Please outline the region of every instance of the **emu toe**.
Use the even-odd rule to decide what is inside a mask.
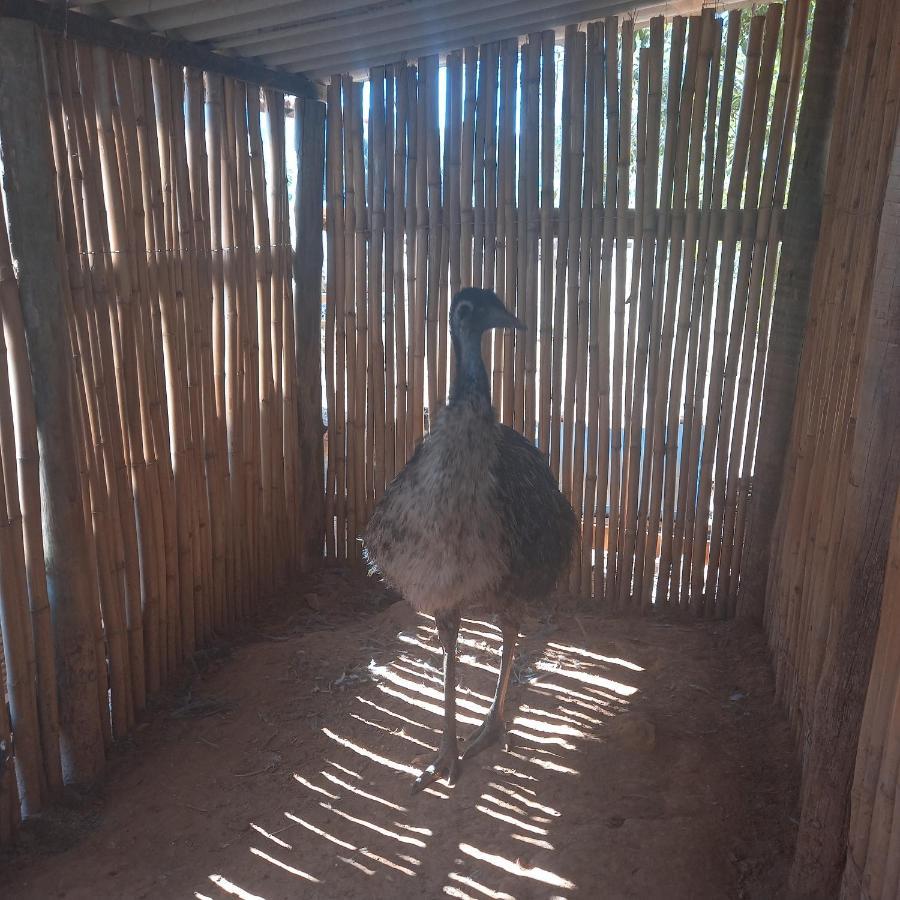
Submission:
[[[460,772],[460,760],[456,748],[442,747],[440,751],[430,764],[426,767],[413,783],[412,790],[413,794],[417,793],[440,778],[444,778],[451,787],[456,781]]]
[[[498,743],[507,751],[511,747],[505,724],[501,717],[489,714],[479,727],[465,740],[465,748],[462,756],[463,760],[471,758],[491,746]]]

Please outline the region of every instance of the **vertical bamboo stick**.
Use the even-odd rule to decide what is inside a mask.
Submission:
[[[555,35],[551,30],[541,33],[540,90],[541,107],[540,192],[540,313],[539,335],[540,357],[540,394],[538,408],[538,444],[542,452],[549,457],[551,432],[551,396],[553,325],[554,250],[553,215],[555,210],[554,189],[556,86],[555,71]]]
[[[418,305],[417,274],[419,262],[418,229],[419,178],[418,173],[419,146],[418,131],[418,71],[414,66],[405,69],[407,93],[407,163],[406,196],[407,333],[406,363],[407,388],[406,401],[406,419],[407,423],[406,452],[408,457],[422,433],[421,425],[417,425],[417,417],[421,419],[421,408],[416,405],[417,390],[416,386],[417,368],[415,357],[416,335],[416,320]],[[422,165],[426,165],[423,154]]]
[[[361,534],[368,516],[371,495],[373,458],[367,438],[367,406],[366,401],[368,354],[367,216],[364,171],[365,163],[362,131],[363,125],[363,84],[354,82],[351,91],[351,131],[355,213],[355,234],[356,372],[356,463],[357,497],[355,503],[355,519],[353,535],[353,561],[360,561],[360,547],[358,538]]]
[[[615,238],[615,271],[611,271],[613,248],[610,226],[605,218],[604,252],[609,261],[606,292],[613,307],[613,337],[610,409],[609,516],[606,564],[606,581],[603,592],[604,599],[610,603],[617,595],[618,546],[620,538],[620,501],[622,478],[622,399],[625,344],[625,279],[628,239],[624,214],[619,213],[619,205],[627,209],[630,185],[631,113],[631,96],[633,41],[631,26],[626,21],[622,33],[621,94],[619,82],[618,47],[619,32],[617,18],[607,18],[604,23],[608,149],[607,154],[608,180],[605,216],[614,220]]]
[[[525,140],[522,167],[525,191],[520,200],[520,209],[524,214],[524,286],[526,331],[516,334],[516,341],[524,342],[524,405],[523,431],[529,441],[537,442],[537,393],[538,305],[538,264],[540,224],[539,211],[540,143],[540,110],[539,105],[541,36],[537,33],[530,35],[523,63]]]
[[[589,557],[592,551],[593,509],[589,514],[584,510],[586,421],[588,355],[590,342],[590,299],[589,294],[593,216],[593,191],[596,118],[593,114],[596,88],[596,70],[591,61],[596,54],[596,48],[590,41],[599,39],[596,30],[590,29],[586,35],[585,68],[585,91],[583,96],[579,93],[584,116],[583,175],[580,200],[579,223],[580,244],[577,263],[578,297],[573,321],[577,323],[577,341],[566,349],[575,356],[574,395],[573,402],[567,405],[573,424],[572,432],[573,440],[571,470],[571,498],[576,514],[582,516],[583,540],[570,571],[570,591],[575,594],[581,593],[582,566],[579,550]],[[590,526],[591,530],[586,536],[583,531]]]
[[[429,231],[429,218],[427,185],[428,175],[427,138],[429,128],[427,119],[428,93],[427,63],[423,60],[418,67],[416,110],[416,153],[417,165],[415,173],[416,236],[415,245],[415,296],[413,325],[411,332],[413,387],[412,413],[413,419],[413,441],[417,442],[424,434],[425,379],[427,270]]]
[[[394,156],[395,124],[395,69],[392,65],[385,71],[385,123],[383,140],[384,144],[385,186],[384,291],[384,347],[385,397],[384,472],[383,476],[385,485],[392,480],[397,470],[395,455],[396,439],[395,309],[394,288],[394,242],[396,214],[394,195],[395,189]]]
[[[498,291],[508,307],[513,308],[516,285],[516,267],[515,254],[516,232],[515,209],[515,125],[516,69],[518,58],[518,45],[514,39],[503,41],[501,48],[499,99],[499,122],[498,133],[500,156],[498,173],[502,211],[498,226],[498,239],[502,240],[502,256],[498,255],[496,284]],[[495,389],[494,402],[499,403],[502,396],[502,422],[510,426],[513,421],[514,383],[514,337],[508,329],[503,335],[500,371],[500,391]]]
[[[370,78],[370,98],[369,121],[372,127],[368,151],[368,167],[372,196],[372,205],[370,214],[369,297],[369,345],[368,366],[372,381],[370,414],[374,421],[374,431],[370,441],[374,451],[374,496],[376,501],[382,496],[386,480],[386,456],[385,339],[383,335],[383,294],[384,274],[386,162],[385,157],[385,97],[384,68],[373,69]]]
[[[271,237],[267,205],[267,192],[260,119],[261,112],[259,89],[247,87],[247,113],[252,201],[252,215],[255,250],[255,313],[259,338],[259,421],[261,501],[260,541],[263,585],[266,591],[271,590],[274,579],[274,561],[272,557],[272,523],[273,519],[272,498],[272,424],[274,400],[274,387],[272,369],[272,272]]]
[[[553,342],[551,366],[551,409],[550,464],[552,470],[559,481],[563,451],[562,428],[562,405],[565,397],[563,374],[563,368],[566,340],[566,275],[568,263],[568,241],[570,225],[569,207],[570,203],[571,159],[570,152],[572,125],[573,70],[575,65],[577,32],[576,26],[567,26],[565,33],[561,106],[561,143],[559,209],[554,297],[553,326]]]
[[[567,150],[569,157],[569,218],[566,287],[566,300],[564,406],[561,464],[562,489],[567,498],[572,499],[572,478],[576,382],[580,338],[579,333],[586,324],[578,321],[580,285],[581,212],[582,174],[584,155],[585,57],[585,32],[578,31],[575,36],[572,72],[572,91],[569,110],[571,124],[570,139]]]
[[[349,425],[345,388],[347,373],[350,369],[347,357],[347,273],[350,265],[347,259],[346,236],[350,226],[345,227],[345,218],[351,207],[344,208],[344,174],[347,168],[344,158],[344,124],[340,76],[335,75],[328,87],[328,170],[331,178],[328,196],[328,220],[334,247],[334,394],[332,406],[328,409],[328,457],[334,461],[335,525],[335,553],[338,559],[347,559],[347,526],[348,512],[347,499],[348,477],[346,429]]]
[[[648,86],[646,140],[641,259],[641,285],[637,318],[628,461],[625,497],[623,557],[619,592],[620,604],[637,600],[638,586],[631,583],[635,570],[635,551],[638,539],[640,478],[642,454],[644,390],[647,378],[653,316],[653,276],[655,257],[655,206],[659,177],[658,158],[655,150],[659,145],[661,117],[663,34],[663,22],[661,18],[651,20],[651,40],[648,61]],[[663,182],[671,164],[671,140],[667,134],[668,152],[663,153]]]
[[[445,155],[447,170],[446,176],[445,205],[446,214],[444,234],[448,245],[447,260],[450,298],[455,296],[462,286],[461,193],[463,183],[461,177],[461,146],[463,91],[463,55],[458,51],[449,55],[446,66],[446,88]],[[448,310],[444,307],[439,324],[442,342],[442,359],[445,359],[448,328]],[[440,370],[439,393],[442,401],[447,397],[447,370],[445,361]],[[442,279],[446,273],[442,263]],[[453,354],[449,364],[453,367]]]
[[[343,76],[342,85],[344,147],[345,245],[344,250],[345,272],[345,322],[347,422],[346,451],[347,465],[346,506],[347,530],[347,560],[355,560],[358,515],[357,509],[364,487],[358,483],[358,396],[360,389],[365,390],[358,383],[356,321],[356,265],[355,261],[357,204],[355,199],[354,156],[358,149],[353,134],[354,125],[353,80],[348,76]]]
[[[462,133],[460,201],[461,211],[461,250],[460,261],[462,286],[468,286],[474,284],[473,242],[474,238],[474,207],[473,202],[474,176],[478,48],[474,47],[467,47],[464,52],[464,91]]]
[[[424,76],[425,143],[427,162],[427,287],[425,297],[425,313],[427,324],[427,363],[429,429],[439,405],[438,392],[438,368],[440,364],[438,350],[438,323],[440,266],[442,242],[442,202],[441,191],[442,183],[440,157],[438,57],[432,56],[420,61],[420,71]]]
[[[484,254],[482,284],[487,289],[496,290],[497,239],[498,221],[497,207],[499,194],[497,178],[498,174],[498,84],[500,43],[491,43],[487,48],[484,93],[479,95],[479,103],[485,108],[484,161]],[[487,372],[492,372],[492,354],[494,378],[499,384],[500,376],[499,358],[502,354],[503,334],[495,330],[492,335],[487,335],[484,344],[484,355]],[[497,402],[501,399],[498,393]]]
[[[641,47],[638,54],[638,91],[635,152],[635,214],[634,237],[632,244],[631,267],[627,306],[628,316],[624,371],[622,484],[620,494],[620,526],[617,550],[619,557],[617,576],[619,582],[619,597],[623,596],[620,576],[624,567],[626,528],[626,507],[629,494],[628,480],[632,462],[631,432],[632,426],[636,341],[641,304],[640,299],[645,209],[645,195],[647,139],[647,118],[649,87],[649,48]],[[630,69],[628,83],[632,80]],[[623,81],[623,91],[627,84]]]
[[[591,101],[585,112],[593,131],[591,146],[590,169],[592,176],[587,198],[591,217],[590,230],[588,299],[589,303],[588,354],[589,376],[587,394],[585,472],[579,588],[584,595],[591,597],[595,583],[603,585],[603,540],[605,535],[606,465],[600,473],[598,445],[601,431],[608,431],[609,309],[603,307],[601,286],[604,183],[605,91],[602,27],[600,23],[588,24],[588,69]],[[605,364],[606,380],[601,379],[601,367]],[[596,578],[591,575],[594,566],[599,570]],[[602,446],[608,463],[607,446]]]
[[[394,259],[395,303],[396,425],[396,470],[402,468],[409,455],[407,442],[408,426],[408,384],[407,327],[410,295],[406,290],[405,274],[410,268],[410,248],[407,242],[407,221],[410,214],[406,160],[408,149],[407,137],[408,125],[408,89],[409,72],[405,64],[397,68],[396,137],[394,144],[394,202],[395,240],[393,249]]]

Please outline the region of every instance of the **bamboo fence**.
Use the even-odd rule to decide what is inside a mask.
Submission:
[[[98,712],[107,745],[127,735],[148,701],[189,656],[243,619],[301,564],[303,534],[292,264],[284,94],[225,78],[42,34],[41,51],[58,210],[59,264],[72,353],[78,462],[93,589],[91,658],[96,674]],[[0,845],[11,839],[23,813],[32,814],[57,795],[62,783],[57,682],[43,550],[37,436],[22,312],[6,226],[0,204],[0,554],[0,630],[3,634],[0,701]]]
[[[898,122],[900,24],[894,3],[868,0],[853,7],[832,119],[821,223],[810,289],[810,302],[780,499],[772,537],[765,614],[779,701],[789,715],[802,765],[800,824],[790,888],[795,896],[835,896],[842,869],[844,898],[897,897],[900,886],[896,793],[898,767],[897,674],[898,522],[895,514],[891,544],[891,522],[900,483],[900,284],[897,273],[898,217],[900,210],[900,128]],[[749,302],[755,306],[760,283],[767,286],[772,275],[751,272]],[[758,402],[759,392],[741,373],[738,391]],[[720,562],[718,590],[727,582]],[[739,510],[733,522],[740,523],[747,513]]]
[[[359,537],[374,503],[410,455],[445,398],[454,360],[448,359],[447,298],[467,283],[493,288],[527,325],[525,332],[492,335],[483,346],[498,417],[538,444],[582,521],[582,542],[567,579],[570,590],[624,608],[672,607],[715,618],[732,615],[752,474],[779,236],[802,73],[809,3],[800,1],[764,11],[654,19],[644,31],[616,18],[566,30],[562,48],[549,32],[452,52],[441,69],[435,56],[370,71],[365,108],[360,84],[339,73],[329,83],[327,303],[325,337],[329,433],[326,546],[329,557],[358,560]],[[443,120],[436,101],[443,85]]]

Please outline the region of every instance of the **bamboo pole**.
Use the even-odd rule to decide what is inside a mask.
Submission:
[[[450,298],[454,297],[462,287],[462,247],[461,194],[463,181],[461,175],[463,84],[463,54],[457,50],[448,57],[446,67],[446,92],[445,147],[446,175],[445,206],[447,218],[444,236],[447,244],[446,267],[442,261],[442,278],[447,277]],[[447,366],[446,361],[448,325],[448,312],[444,290],[442,286],[442,310],[439,325],[441,332],[441,359],[439,393],[442,402],[447,398]],[[450,367],[454,366],[454,355],[450,355]]]
[[[269,141],[271,168],[267,180],[269,192],[268,210],[270,223],[272,270],[271,308],[273,397],[271,415],[271,476],[274,579],[277,585],[289,577],[297,561],[299,538],[299,517],[296,513],[299,480],[297,442],[299,436],[294,421],[297,399],[297,376],[294,356],[295,332],[292,281],[290,274],[292,264],[287,205],[285,98],[281,93],[268,90],[263,94],[269,121]],[[326,530],[325,508],[327,502],[323,480],[323,514],[322,529]],[[323,534],[321,552],[325,552],[325,538]]]
[[[329,393],[328,422],[329,458],[334,467],[333,481],[335,496],[335,554],[338,559],[347,559],[348,473],[346,449],[346,429],[349,424],[345,409],[345,380],[349,367],[347,363],[346,314],[347,283],[346,238],[344,198],[344,175],[346,168],[344,157],[344,131],[340,76],[334,76],[330,82],[327,107],[329,152],[328,157],[329,186],[328,225],[332,235],[333,249],[329,244],[329,265],[334,267],[334,293],[333,328],[334,332],[333,393]]]
[[[593,255],[597,258],[598,272],[592,265],[592,291],[599,293],[592,303],[598,305],[599,326],[596,371],[598,399],[596,403],[597,420],[591,431],[596,432],[597,476],[591,593],[597,603],[605,604],[615,571],[615,540],[611,531],[614,509],[617,517],[618,500],[612,497],[614,462],[611,458],[614,447],[610,426],[617,426],[617,414],[612,412],[614,400],[609,394],[620,392],[621,384],[611,383],[611,326],[613,322],[613,287],[616,275],[612,264],[619,218],[611,213],[617,208],[619,169],[619,130],[617,48],[617,26],[614,19],[601,23],[602,59],[600,65],[596,116],[605,116],[606,144],[604,150],[602,141],[603,127],[598,136],[597,154],[605,153],[606,171],[603,184],[603,156],[597,175],[596,202],[602,200],[604,209],[602,224],[595,221]],[[613,332],[614,354],[620,347]],[[607,508],[610,516],[609,532],[607,528]],[[594,458],[589,449],[589,460]]]
[[[225,150],[222,161],[223,232],[225,291],[225,377],[230,493],[230,531],[229,538],[230,582],[228,622],[231,626],[240,618],[244,584],[241,523],[245,521],[244,497],[243,408],[241,397],[242,363],[239,313],[242,307],[243,286],[240,277],[238,214],[237,158],[235,126],[238,121],[236,87],[230,80],[225,80]],[[180,397],[177,348],[173,341],[171,357],[176,395]],[[179,555],[191,551],[179,520]],[[191,526],[185,516],[184,530]]]
[[[409,70],[405,64],[397,68],[396,133],[394,144],[394,208],[395,238],[394,242],[395,318],[396,408],[396,425],[395,474],[404,466],[409,455],[407,440],[408,430],[408,367],[407,344],[409,303],[410,295],[406,290],[405,274],[410,270],[410,248],[407,242],[407,220],[410,214],[406,161],[408,149],[407,137],[409,110]]]
[[[464,286],[473,285],[475,276],[473,259],[474,223],[474,174],[477,83],[478,55],[478,47],[466,47],[464,53],[464,92],[462,130],[460,204],[461,226],[460,251],[461,282]]]
[[[383,136],[385,169],[385,195],[384,199],[385,217],[384,258],[384,325],[385,419],[383,484],[387,485],[398,471],[395,455],[396,441],[396,395],[394,265],[394,241],[396,214],[394,195],[395,189],[394,156],[395,124],[395,67],[389,65],[385,72],[385,123]],[[446,277],[442,285],[442,296],[446,303]]]
[[[373,69],[370,78],[370,101],[369,118],[371,137],[368,147],[368,180],[372,193],[368,284],[369,288],[369,316],[368,333],[369,341],[368,368],[372,378],[371,415],[374,420],[374,430],[372,436],[374,472],[374,495],[376,501],[381,498],[386,482],[386,447],[385,346],[393,340],[390,332],[383,332],[383,294],[384,274],[386,162],[385,155],[385,95],[384,68]]]
[[[539,212],[540,140],[540,70],[541,34],[531,34],[523,62],[525,128],[524,155],[522,166],[525,189],[519,200],[519,206],[524,215],[524,289],[526,330],[515,335],[515,340],[524,342],[524,405],[523,431],[529,442],[536,442],[537,438],[538,314],[538,264],[540,225]]]
[[[336,323],[340,279],[344,269],[338,257],[338,242],[342,227],[338,224],[342,216],[342,138],[340,122],[340,84],[336,77],[328,83],[327,96],[326,237],[326,306],[324,367],[325,371],[327,428],[327,457],[325,505],[326,524],[325,535],[327,559],[341,558],[338,517],[341,501],[337,468],[338,452],[338,434],[336,383],[338,361]]]
[[[575,560],[570,570],[570,591],[578,595],[582,589],[582,561],[579,553],[589,557],[592,551],[593,510],[585,510],[585,445],[587,438],[587,373],[590,348],[590,298],[589,294],[593,217],[593,188],[595,156],[595,136],[597,121],[594,111],[596,89],[596,68],[591,61],[596,54],[598,37],[595,29],[589,29],[586,34],[585,69],[585,92],[583,98],[584,129],[583,174],[580,203],[580,244],[578,262],[579,287],[576,314],[578,340],[574,347],[570,345],[567,349],[575,352],[575,401],[567,407],[573,417],[573,450],[571,492],[573,505],[583,524],[581,545],[575,552]]]
[[[479,93],[479,104],[485,109],[484,149],[484,255],[482,283],[485,288],[492,290],[496,288],[497,242],[498,216],[498,128],[497,124],[498,106],[498,87],[500,43],[491,43],[487,48],[484,84],[484,93]],[[500,330],[495,330],[492,334],[486,335],[484,343],[484,356],[487,372],[493,371],[493,380],[500,383],[500,372],[499,359],[502,354],[504,336]]]
[[[352,559],[358,562],[360,558],[360,546],[357,539],[361,534],[368,515],[370,499],[372,456],[368,453],[366,392],[367,382],[368,349],[367,252],[367,229],[368,221],[366,205],[364,168],[362,83],[353,83],[350,94],[352,155],[355,211],[355,239],[356,367],[356,456],[355,460],[357,495],[354,506],[355,512]]]
[[[416,359],[417,311],[419,307],[419,299],[417,287],[417,272],[419,267],[418,224],[419,186],[418,163],[419,159],[418,118],[418,70],[414,67],[406,67],[405,73],[407,104],[407,134],[406,223],[407,307],[407,351],[405,355],[407,384],[406,401],[406,452],[407,458],[422,435],[421,420],[421,406],[417,404],[418,391],[417,386],[418,369]]]
[[[412,414],[413,420],[412,442],[418,442],[424,435],[426,324],[427,268],[429,240],[428,175],[427,137],[429,129],[427,118],[428,94],[427,64],[423,59],[418,66],[416,109],[416,146],[415,193],[416,221],[415,254],[415,295],[413,325],[411,333],[413,384]]]
[[[515,150],[515,124],[516,70],[518,59],[518,46],[515,40],[506,40],[501,46],[500,76],[498,110],[499,117],[498,136],[500,153],[498,175],[502,210],[498,223],[498,240],[503,252],[498,254],[496,284],[498,292],[508,307],[513,307],[516,287]],[[503,334],[500,374],[500,390],[494,389],[494,402],[499,403],[502,395],[502,422],[510,427],[513,422],[514,386],[514,335],[507,329]]]
[[[321,397],[322,393],[321,362],[321,278],[323,257],[322,236],[323,227],[322,204],[325,162],[325,106],[317,101],[305,100],[296,109],[297,121],[296,140],[298,180],[294,208],[298,249],[294,261],[296,342],[291,371],[296,373],[299,388],[296,400],[298,415],[298,444],[296,452],[301,465],[298,499],[304,511],[300,530],[299,563],[304,572],[319,566],[324,542],[323,465]],[[385,387],[380,382],[383,411]],[[380,189],[373,185],[373,196]]]
[[[638,54],[638,90],[635,152],[635,220],[630,279],[627,303],[628,318],[624,368],[623,429],[623,452],[620,497],[620,524],[617,549],[619,560],[617,567],[618,595],[624,603],[622,576],[625,566],[625,547],[629,473],[632,465],[631,428],[632,424],[636,342],[640,305],[643,235],[644,230],[647,132],[647,118],[649,87],[649,47],[640,47]],[[623,68],[623,89],[632,82],[631,70],[625,80]],[[630,593],[631,568],[628,573]]]
[[[622,425],[623,375],[625,348],[625,278],[628,240],[626,236],[624,216],[616,215],[614,224],[604,219],[604,252],[609,265],[604,265],[608,287],[604,293],[613,307],[613,337],[610,409],[609,517],[606,565],[606,580],[602,593],[595,587],[594,594],[609,603],[617,596],[618,547],[620,538],[620,511],[622,476]],[[632,59],[633,55],[633,34],[630,23],[624,23],[622,34],[622,78],[620,91],[618,52],[619,31],[617,18],[612,17],[604,21],[604,35],[606,66],[606,95],[608,144],[607,155],[608,180],[606,206],[610,212],[620,205],[627,205],[630,188]],[[613,240],[610,230],[615,227],[615,271],[612,270]]]
[[[581,203],[584,150],[585,65],[586,37],[585,32],[577,31],[574,40],[574,54],[569,115],[571,122],[570,141],[566,149],[569,155],[569,218],[566,277],[565,374],[563,386],[565,412],[562,423],[563,428],[561,462],[562,491],[569,500],[573,500],[573,445],[575,433],[574,423],[576,404],[578,353],[581,339],[578,333],[587,326],[579,321],[581,226]]]
[[[540,354],[540,395],[538,403],[538,445],[544,455],[549,455],[551,434],[551,396],[553,324],[554,251],[553,216],[555,203],[554,196],[556,80],[555,75],[555,35],[551,30],[541,33],[540,90],[540,139],[540,317],[539,332]],[[502,343],[495,343],[495,356],[502,351]]]
[[[589,162],[592,175],[589,192],[585,191],[590,213],[589,281],[588,285],[589,319],[588,355],[589,375],[587,394],[585,471],[579,590],[589,598],[593,593],[595,579],[592,574],[592,567],[599,567],[598,583],[602,584],[604,567],[602,558],[605,533],[606,469],[599,473],[598,444],[601,431],[601,422],[605,422],[604,432],[608,432],[609,308],[602,305],[602,225],[601,210],[604,200],[605,87],[602,30],[601,23],[588,24],[587,39],[588,53],[587,62],[590,102],[585,112],[593,132]],[[604,387],[601,395],[601,369],[604,361],[606,366]],[[601,362],[601,345],[605,342],[605,351]],[[608,461],[607,445],[602,448]],[[598,517],[598,506],[604,508]],[[602,490],[597,483],[602,480]],[[598,500],[601,489],[603,496]]]
[[[272,447],[273,438],[274,388],[272,369],[272,275],[271,235],[268,216],[266,178],[260,120],[260,97],[258,88],[247,88],[248,127],[254,244],[255,248],[255,278],[256,314],[259,339],[259,421],[261,501],[260,517],[260,545],[262,552],[262,574],[264,590],[270,591],[274,582],[274,567],[272,535],[273,510],[271,485],[273,476]]]
[[[478,62],[476,76],[473,80],[474,108],[474,142],[473,157],[474,199],[472,208],[473,218],[472,280],[472,285],[479,287],[484,286],[485,266],[485,167],[486,133],[488,127],[487,111],[488,77],[490,66],[490,47],[482,44],[478,49]]]
[[[551,366],[551,410],[550,465],[559,482],[563,451],[562,428],[562,406],[564,398],[563,362],[565,345],[566,309],[566,275],[568,263],[568,241],[570,225],[569,207],[570,203],[571,159],[569,150],[571,143],[572,120],[573,70],[575,66],[577,30],[576,26],[567,26],[565,33],[562,94],[561,99],[561,145],[559,207],[553,318],[553,342]]]
[[[438,338],[439,283],[442,240],[442,201],[441,192],[442,182],[440,160],[438,57],[432,56],[420,61],[420,72],[424,77],[425,144],[427,164],[427,279],[424,301],[427,326],[427,370],[428,386],[427,390],[429,430],[439,405],[438,392],[438,369],[439,365]],[[420,108],[422,108],[422,95],[420,91]]]
[[[362,499],[364,487],[358,480],[359,464],[358,393],[365,390],[364,383],[361,389],[358,383],[356,322],[356,264],[355,260],[357,203],[355,198],[354,157],[358,150],[353,134],[354,124],[353,83],[349,76],[344,76],[342,82],[344,151],[345,231],[344,259],[345,263],[345,333],[347,390],[346,437],[347,474],[346,497],[347,541],[346,545],[347,559],[353,562],[356,558],[356,539],[360,515],[357,508]]]

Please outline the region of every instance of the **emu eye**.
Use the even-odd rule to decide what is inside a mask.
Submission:
[[[472,307],[470,303],[465,300],[458,305],[457,314],[460,319],[466,319],[470,314],[472,310]]]

